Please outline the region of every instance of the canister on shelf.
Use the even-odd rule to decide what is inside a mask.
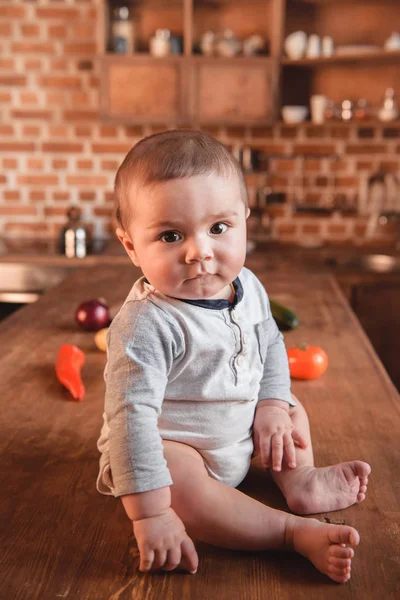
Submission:
[[[127,6],[121,6],[114,9],[112,15],[111,31],[112,37],[112,48],[114,52],[122,54],[132,54],[135,50],[135,24],[131,14]]]

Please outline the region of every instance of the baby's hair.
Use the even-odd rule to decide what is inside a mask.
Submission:
[[[203,132],[191,130],[172,130],[151,135],[143,139],[131,148],[118,170],[115,181],[116,216],[119,225],[125,228],[130,219],[129,192],[133,189],[133,185],[143,187],[170,180],[201,175],[215,174],[227,177],[237,177],[240,188],[241,196],[246,208],[248,204],[247,192],[243,174],[238,163],[225,146],[215,139]]]

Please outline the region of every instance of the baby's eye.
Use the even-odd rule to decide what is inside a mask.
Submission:
[[[213,234],[221,234],[227,231],[228,227],[225,223],[216,223],[211,227],[210,232]]]
[[[165,232],[159,236],[159,239],[167,243],[171,243],[179,241],[181,238],[180,234],[174,231],[169,231]]]

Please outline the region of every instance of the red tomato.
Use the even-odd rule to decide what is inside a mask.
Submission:
[[[291,347],[287,351],[289,362],[290,374],[292,378],[299,379],[314,379],[320,377],[326,370],[328,366],[328,357],[325,351],[319,347],[315,346],[300,345],[300,346]]]

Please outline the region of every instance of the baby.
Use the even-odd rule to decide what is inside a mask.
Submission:
[[[246,220],[250,213],[242,171],[226,148],[208,135],[195,131],[168,131],[145,138],[132,148],[117,172],[115,188],[119,226],[116,233],[133,263],[145,274],[135,283],[109,330],[104,423],[98,445],[101,454],[98,491],[120,497],[133,529],[140,553],[140,570],[172,570],[179,566],[195,574],[199,562],[193,539],[226,548],[242,550],[293,549],[309,559],[319,570],[338,583],[350,579],[351,562],[360,534],[352,527],[333,525],[272,509],[235,489],[248,473],[252,456],[258,456],[284,495],[290,510],[300,515],[340,510],[365,499],[370,465],[355,460],[324,468],[314,468],[308,418],[300,402],[291,394],[288,362],[283,338],[274,321],[265,289],[253,273],[244,266],[246,251]]]

